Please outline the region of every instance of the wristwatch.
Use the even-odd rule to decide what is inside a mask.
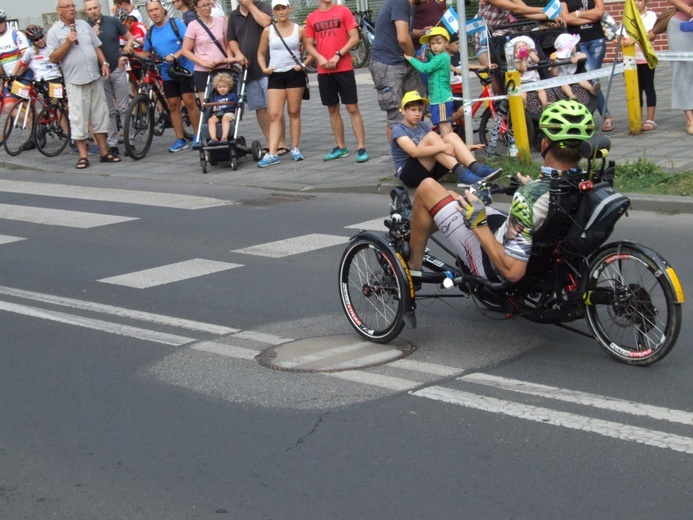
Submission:
[[[108,62],[107,61],[103,61],[105,62],[102,62],[102,66],[110,66]]]
[[[335,54],[340,57],[342,57],[342,54],[340,50],[337,50]]]

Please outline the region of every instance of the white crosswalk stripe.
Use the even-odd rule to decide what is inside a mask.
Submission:
[[[6,244],[25,240],[25,238],[11,236],[5,235],[0,235],[0,245],[2,244]]]
[[[191,210],[203,209],[232,204],[234,202],[212,198],[166,193],[128,190],[108,188],[97,188],[69,185],[40,183],[6,180],[0,180],[0,192],[18,193],[43,196],[99,201],[132,204],[180,209]]]
[[[234,250],[231,252],[274,258],[280,258],[308,252],[336,245],[344,244],[349,241],[348,237],[322,234],[309,234],[302,236],[261,244],[245,248]]]
[[[243,266],[240,264],[229,263],[202,259],[197,258],[172,264],[111,277],[101,279],[96,281],[110,284],[119,285],[140,289],[144,289],[219,272]]]
[[[139,219],[134,217],[130,217],[64,210],[60,210],[36,207],[4,204],[0,204],[0,219],[19,221],[37,224],[85,229],[130,221]]]

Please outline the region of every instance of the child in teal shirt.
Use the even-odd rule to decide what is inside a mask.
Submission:
[[[419,71],[428,75],[428,88],[429,92],[431,121],[433,125],[437,125],[442,137],[452,132],[452,120],[454,112],[453,99],[450,77],[450,71],[451,59],[447,49],[450,39],[448,31],[442,27],[433,27],[429,33],[420,38],[421,45],[428,44],[431,54],[428,62],[423,62],[411,56],[405,55],[405,57],[413,67]]]

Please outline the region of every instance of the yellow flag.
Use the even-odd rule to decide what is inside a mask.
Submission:
[[[625,3],[623,18],[623,25],[627,32],[639,45],[647,61],[649,68],[654,69],[658,63],[658,59],[651,43],[647,35],[647,31],[644,26],[642,19],[635,5],[635,0],[626,0]]]

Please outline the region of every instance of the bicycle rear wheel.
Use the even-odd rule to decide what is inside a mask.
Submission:
[[[61,105],[49,105],[42,110],[36,119],[34,130],[36,145],[39,151],[50,158],[58,155],[63,152],[70,140],[71,133],[67,111]]]
[[[364,67],[367,64],[370,57],[370,41],[367,34],[363,30],[359,31],[360,41],[350,52],[353,66],[356,69]]]
[[[513,125],[510,117],[508,100],[501,100],[494,103],[495,113],[495,117],[490,107],[487,107],[482,115],[479,127],[479,139],[482,144],[486,145],[486,152],[490,155],[507,155],[510,142],[514,139]],[[525,109],[525,116],[529,143],[532,143],[534,139],[534,126],[529,113]]]
[[[5,122],[5,137],[3,145],[7,153],[12,156],[16,156],[29,147],[31,143],[33,124],[36,118],[35,107],[26,101],[18,101],[11,111]]]
[[[398,336],[404,326],[403,316],[404,312],[403,295],[409,290],[405,276],[395,256],[388,250],[383,248],[378,244],[364,237],[360,237],[349,244],[340,261],[339,272],[340,297],[344,311],[350,323],[359,334],[367,340],[379,343],[386,343]]]
[[[9,105],[6,106],[0,103],[0,146],[4,145],[5,128],[5,124],[7,119],[9,115],[9,111],[10,107]],[[0,96],[2,95],[0,92]]]
[[[634,365],[648,365],[660,360],[672,350],[680,331],[682,316],[681,304],[676,303],[674,287],[661,267],[666,262],[656,262],[642,251],[622,244],[617,244],[602,251],[591,263],[589,270],[590,289],[595,296],[601,292],[609,295],[612,300],[608,303],[586,305],[587,322],[596,340],[610,356],[623,363]]]
[[[145,157],[150,147],[154,133],[154,112],[153,107],[150,103],[148,97],[144,94],[139,94],[132,101],[125,115],[124,122],[124,144],[127,154],[133,159],[138,160]]]

